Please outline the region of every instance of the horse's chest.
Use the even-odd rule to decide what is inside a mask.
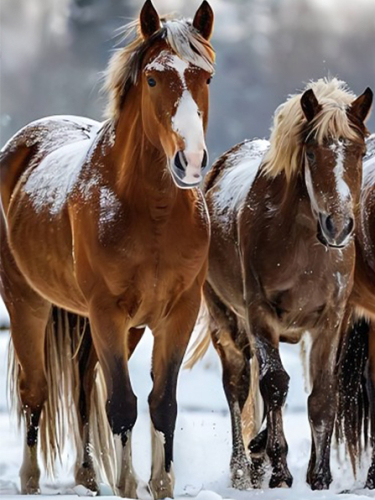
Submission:
[[[176,215],[167,216],[161,213],[140,217],[132,212],[125,211],[110,219],[112,224],[103,226],[103,232],[99,232],[101,253],[108,264],[106,275],[114,294],[122,295],[124,291],[134,290],[140,301],[144,301],[146,296],[153,301],[166,301],[172,295],[189,288],[201,270],[207,257],[209,241],[208,223],[198,218],[192,220]]]
[[[264,280],[264,289],[267,301],[273,308],[278,321],[285,328],[309,328],[316,324],[324,312],[334,305],[339,306],[346,296],[351,275],[351,266],[348,266],[343,257],[337,250],[335,254],[330,254],[324,249],[315,249],[315,254],[310,252],[306,248],[306,254],[298,257],[291,253],[289,258],[281,258],[276,262],[274,273],[267,275]]]

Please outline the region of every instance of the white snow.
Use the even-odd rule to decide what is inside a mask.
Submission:
[[[351,494],[337,494],[348,488],[363,486],[369,460],[364,461],[356,483],[347,460],[342,464],[337,460],[336,451],[332,453],[332,470],[334,481],[329,492],[311,492],[305,482],[305,477],[310,449],[310,432],[306,412],[306,395],[303,388],[303,379],[298,346],[282,346],[283,363],[291,376],[290,390],[284,419],[286,436],[289,444],[288,462],[295,480],[292,489],[269,490],[266,486],[262,490],[236,491],[230,487],[229,463],[231,450],[230,420],[222,387],[220,363],[212,347],[204,359],[191,371],[182,371],[179,379],[178,392],[179,411],[176,425],[174,467],[176,479],[175,499],[218,500],[224,499],[245,500],[362,500],[375,497],[375,492],[357,489]],[[134,469],[143,482],[138,489],[141,499],[150,499],[145,488],[150,476],[151,448],[150,423],[146,398],[152,387],[149,374],[152,344],[152,334],[147,331],[130,362],[130,371],[133,387],[138,399],[139,416],[133,432],[132,447]],[[6,357],[9,336],[7,332],[0,332],[0,495],[3,500],[10,500],[20,493],[18,473],[22,458],[22,437],[15,427],[15,419],[10,420],[5,399]],[[54,481],[42,475],[41,492],[50,500],[58,493],[61,500],[68,499],[68,495],[87,495],[87,489],[74,487],[73,476],[74,458],[66,452],[63,463],[58,472],[58,476]],[[108,497],[111,493],[108,486],[102,485],[101,494]]]
[[[69,195],[75,187],[85,159],[94,141],[101,124],[92,120],[82,117],[65,115],[48,117],[34,122],[27,127],[32,125],[36,128],[33,132],[28,131],[25,137],[28,146],[40,143],[49,146],[54,145],[56,149],[45,156],[38,165],[38,160],[43,153],[43,148],[39,151],[29,169],[31,170],[24,185],[24,189],[32,201],[34,209],[38,212],[47,207],[51,215],[57,215],[64,206]],[[72,130],[67,126],[70,121],[82,127],[82,140],[77,140],[77,130]],[[50,134],[54,127],[63,127],[66,122],[66,134],[54,135]],[[50,122],[48,128],[42,127],[45,122]],[[22,138],[24,129],[22,129],[17,135]],[[41,125],[39,131],[37,125]]]
[[[121,207],[121,203],[113,191],[110,188],[103,186],[100,191],[100,201],[99,199],[100,206],[99,229],[99,233],[100,235],[104,234],[105,227],[113,221]]]
[[[250,189],[260,166],[263,157],[269,146],[269,141],[261,139],[254,139],[256,140],[244,142],[238,150],[228,158],[229,166],[225,171],[219,184],[219,188],[214,195],[215,204],[219,211],[225,210],[228,206],[230,211],[237,212],[244,201]]]
[[[83,140],[61,147],[45,157],[39,165],[32,170],[24,186],[24,191],[29,194],[36,212],[39,212],[47,206],[51,215],[57,215],[66,203],[67,198],[73,189],[77,181],[83,165],[83,161],[87,151],[87,140]]]

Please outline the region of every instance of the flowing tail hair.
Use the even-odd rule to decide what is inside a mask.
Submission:
[[[360,463],[362,451],[367,447],[368,437],[369,404],[367,388],[366,371],[367,371],[369,354],[369,332],[370,326],[368,321],[363,318],[352,321],[343,343],[340,360],[338,391],[338,408],[336,424],[336,434],[338,441],[344,443],[350,458],[354,474],[356,475],[357,464]]]
[[[258,433],[264,420],[264,410],[263,401],[259,387],[259,366],[255,355],[251,360],[251,380],[248,397],[242,411],[242,430],[244,443],[248,444]],[[217,329],[217,325],[213,317],[210,313],[206,302],[203,295],[199,314],[195,329],[196,337],[187,354],[187,358],[184,364],[184,369],[192,369],[196,363],[202,359],[206,353],[210,345],[211,335]]]
[[[53,476],[55,472],[56,460],[62,461],[62,454],[69,441],[77,455],[78,461],[83,451],[83,444],[79,429],[80,415],[80,393],[82,389],[82,381],[80,376],[79,355],[84,343],[88,349],[93,349],[90,330],[87,319],[53,306],[46,328],[45,345],[45,367],[48,386],[48,395],[42,411],[39,428],[39,440],[43,461],[48,475]],[[116,467],[115,452],[112,435],[105,409],[107,395],[102,372],[98,363],[94,374],[95,380],[91,394],[91,399],[89,420],[91,453],[98,479],[108,483],[115,492]],[[18,387],[20,368],[12,342],[10,340],[8,359],[8,396],[12,412],[17,414],[18,424],[21,424],[23,412]]]

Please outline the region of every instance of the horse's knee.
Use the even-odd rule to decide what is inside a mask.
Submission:
[[[23,406],[32,410],[41,409],[48,396],[48,385],[47,380],[44,373],[34,373],[29,375],[22,371],[21,372],[19,382],[19,386],[20,398]]]
[[[263,376],[260,381],[260,390],[263,398],[269,408],[270,409],[282,407],[285,403],[289,388],[289,382],[290,378],[286,371],[282,367],[277,369],[271,370],[269,369]]]
[[[172,395],[168,395],[164,393],[160,398],[155,391],[151,391],[148,399],[151,419],[153,424],[156,429],[168,434],[173,433],[174,428],[174,424],[177,416],[177,403],[176,398]]]
[[[330,399],[332,398],[327,398],[327,393],[323,387],[318,391],[313,391],[308,398],[308,411],[309,419],[312,425],[318,430],[324,428],[327,422],[333,421],[336,411],[336,407],[335,402]]]
[[[111,399],[107,401],[106,409],[108,418],[113,434],[124,436],[133,428],[137,418],[137,397],[132,393],[116,392]]]

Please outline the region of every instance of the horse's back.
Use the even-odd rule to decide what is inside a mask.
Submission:
[[[9,201],[18,181],[29,167],[39,165],[46,157],[60,148],[79,141],[84,141],[91,140],[96,134],[100,127],[100,123],[90,119],[76,116],[52,116],[37,120],[27,125],[20,130],[5,144],[0,153],[1,195],[4,210],[7,212]]]
[[[72,251],[72,232],[67,200],[77,181],[82,168],[87,160],[90,150],[100,126],[97,122],[79,117],[63,116],[46,118],[29,124],[17,133],[4,147],[1,152],[1,172],[2,176],[1,193],[4,216],[7,228],[2,235],[12,253],[5,255],[7,261],[4,266],[11,266],[16,264],[21,274],[27,278],[27,282],[41,295],[58,304],[66,305],[68,309],[80,311],[83,299],[75,281],[73,269],[74,265]],[[64,283],[63,291],[55,284]]]
[[[207,181],[205,190],[208,197],[212,199],[216,213],[225,212],[226,216],[231,212],[237,213],[241,205],[246,198],[260,167],[263,157],[269,146],[269,142],[261,139],[254,139],[245,141],[237,145],[217,160]]]

